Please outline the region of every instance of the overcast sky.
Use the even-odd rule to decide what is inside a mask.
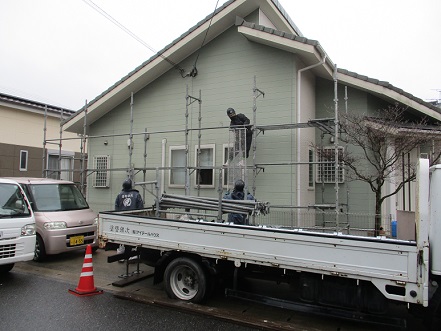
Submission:
[[[108,88],[154,54],[150,49],[136,40],[96,11],[84,0],[0,0],[0,92],[66,108],[76,110]],[[385,81],[424,100],[438,99],[441,94],[441,60],[441,0],[334,0],[278,0],[305,37],[319,41],[332,61],[342,68]],[[217,2],[220,7],[227,0],[92,0],[101,8],[137,36],[152,49],[158,51],[185,32],[213,11]]]

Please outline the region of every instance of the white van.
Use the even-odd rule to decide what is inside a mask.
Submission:
[[[23,190],[17,182],[13,180],[5,179],[0,178],[0,274],[9,272],[13,267],[16,262],[33,260],[36,241],[36,233],[35,218],[28,199]]]
[[[23,189],[29,198],[35,216],[36,228],[36,240],[34,260],[39,261],[43,260],[46,256],[76,250],[84,249],[90,244],[94,249],[98,248],[97,227],[98,221],[97,214],[90,208],[81,192],[73,182],[65,180],[58,180],[46,178],[14,177],[9,178],[17,181]]]

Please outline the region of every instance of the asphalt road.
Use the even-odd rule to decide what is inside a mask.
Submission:
[[[60,297],[54,294],[61,307],[65,305],[67,295],[69,301],[78,302],[79,306],[74,306],[78,314],[90,314],[94,318],[105,316],[108,320],[113,320],[115,316],[122,316],[118,311],[112,312],[104,312],[97,308],[98,313],[92,312],[87,312],[87,302],[98,301],[98,307],[119,298],[128,300],[116,300],[117,304],[128,309],[132,306],[137,308],[130,311],[129,315],[136,314],[136,310],[143,311],[159,307],[169,308],[173,311],[202,315],[218,322],[226,322],[263,330],[346,331],[393,330],[389,328],[382,328],[377,325],[373,325],[302,313],[226,297],[220,293],[203,305],[199,305],[170,299],[166,295],[162,284],[153,284],[152,274],[153,269],[145,265],[140,265],[141,275],[143,279],[123,287],[112,285],[125,278],[120,277],[127,273],[127,267],[125,263],[107,263],[107,257],[114,254],[114,251],[106,251],[99,249],[93,256],[94,285],[105,293],[92,297],[79,298],[68,293],[68,289],[75,289],[78,284],[84,258],[84,251],[73,252],[49,257],[46,261],[39,263],[33,261],[17,264],[11,272],[11,276],[22,280],[15,285],[20,291],[24,289],[26,295],[33,295],[32,290],[28,288],[29,280],[36,276],[57,285],[57,289],[61,289]],[[38,299],[31,307],[33,313],[47,311],[45,304],[51,301],[52,289],[44,291],[38,290],[35,295]],[[410,318],[408,330],[415,330],[422,331],[421,322]],[[0,287],[0,318],[3,314],[3,309],[8,303],[3,301],[3,294],[5,282]],[[137,270],[136,264],[130,264],[128,268],[129,274]],[[0,330],[6,329],[2,326],[0,319]],[[131,276],[126,279],[133,279],[137,276]],[[191,330],[199,330],[192,326]],[[218,330],[214,327],[209,329]],[[99,302],[104,299],[104,303]]]
[[[110,292],[92,296],[78,297],[67,292],[68,283],[36,275],[31,275],[18,272],[11,272],[9,276],[0,278],[0,330],[105,330],[109,331],[118,330],[227,330],[247,331],[253,329],[201,315],[191,314],[172,309],[119,299]]]

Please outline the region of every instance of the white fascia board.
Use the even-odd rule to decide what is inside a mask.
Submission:
[[[230,5],[229,10],[223,14],[215,15],[212,20],[208,20],[196,29],[180,40],[143,67],[109,90],[97,100],[87,107],[87,119],[92,120],[89,124],[93,123],[94,119],[102,116],[94,116],[93,112],[102,108],[107,108],[102,110],[104,113],[108,111],[124,100],[130,97],[131,92],[135,93],[168,70],[170,70],[170,63],[165,60],[165,57],[175,63],[178,63],[195,51],[200,47],[201,42],[205,35],[207,29],[210,27],[210,33],[213,39],[217,33],[216,24],[223,20],[229,14],[233,12],[244,3],[246,4],[246,0],[236,1]],[[83,110],[63,125],[68,132],[70,127],[73,131],[83,125],[85,113]],[[231,16],[233,26],[235,16]],[[222,30],[222,26],[218,27]],[[124,94],[124,96],[119,95]]]
[[[349,85],[374,93],[379,94],[396,101],[402,104],[418,111],[432,118],[437,120],[441,120],[441,114],[430,108],[407,97],[406,96],[386,87],[347,75],[338,72],[337,77],[339,83],[346,83]]]
[[[308,65],[322,61],[326,54],[321,48],[321,53],[317,46],[283,37],[263,31],[243,26],[238,26],[238,32],[245,36],[248,40],[279,49],[292,53],[298,54],[302,58],[308,58]],[[323,66],[331,78],[333,75],[333,66],[328,58]]]

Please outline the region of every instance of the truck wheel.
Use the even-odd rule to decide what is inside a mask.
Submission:
[[[36,238],[36,242],[35,247],[34,256],[33,260],[39,262],[43,261],[46,256],[46,253],[44,243],[40,235],[37,235]]]
[[[12,270],[13,266],[14,268],[14,263],[9,263],[11,264],[0,265],[0,274],[5,274]]]
[[[193,302],[194,303],[201,303],[205,298],[207,290],[207,277],[201,265],[190,258],[177,258],[169,263],[165,270],[164,276],[165,278],[165,289],[167,294],[170,298]]]

